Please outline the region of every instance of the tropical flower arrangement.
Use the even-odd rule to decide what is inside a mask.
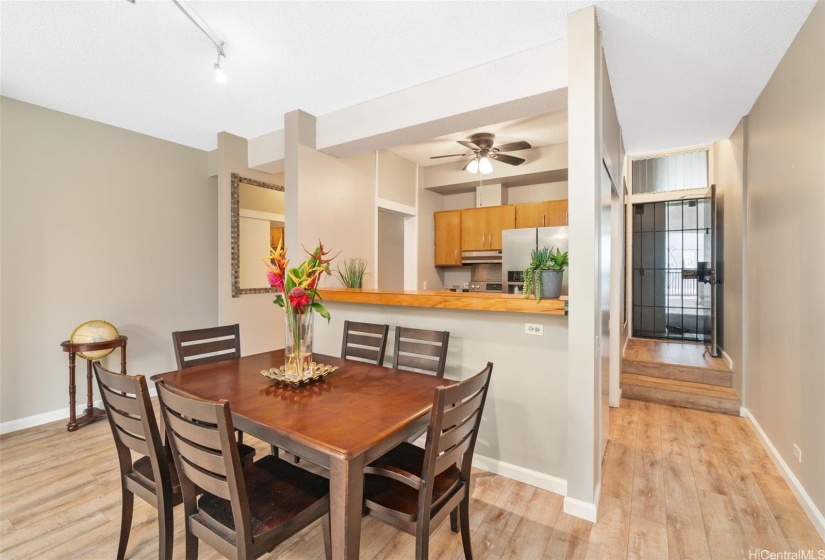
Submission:
[[[271,248],[270,258],[264,261],[268,267],[267,276],[270,286],[279,291],[273,303],[285,309],[288,314],[302,315],[307,309],[313,310],[329,321],[330,315],[326,308],[317,299],[321,299],[317,292],[317,287],[322,274],[331,274],[329,264],[335,257],[325,258],[329,253],[320,242],[313,252],[308,252],[308,258],[297,267],[290,268],[289,261],[286,256],[287,251],[281,240],[276,248]]]

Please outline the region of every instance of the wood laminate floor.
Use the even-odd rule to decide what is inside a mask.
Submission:
[[[563,514],[561,496],[482,471],[475,471],[470,510],[474,554],[476,559],[652,559],[657,560],[748,559],[750,550],[797,551],[825,549],[824,544],[744,419],[625,399],[620,409],[612,409],[610,440],[605,459],[599,522],[594,524]],[[103,421],[68,434],[62,421],[0,437],[0,559],[111,559],[115,556],[121,508],[116,456],[108,425]],[[362,528],[361,559],[413,559],[415,539],[367,517]],[[156,510],[136,498],[132,532],[126,559],[157,559]],[[322,538],[318,522],[262,558],[270,559],[319,560],[323,558]],[[462,559],[460,538],[445,523],[431,535],[430,559]],[[182,508],[176,509],[175,558],[184,558]],[[221,558],[207,545],[201,544],[199,559]],[[269,448],[262,442],[256,446],[261,457]]]

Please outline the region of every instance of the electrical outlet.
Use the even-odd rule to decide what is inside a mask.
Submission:
[[[469,289],[469,284],[470,283],[466,282],[463,284],[463,288],[465,289]]]
[[[802,464],[802,452],[800,448],[795,444],[793,445],[794,451],[794,456],[800,464],[801,462]]]
[[[427,281],[424,281],[423,284],[423,290],[426,291],[428,287],[428,285]]]
[[[543,335],[543,325],[537,324],[525,323],[525,333],[527,334],[541,336]]]

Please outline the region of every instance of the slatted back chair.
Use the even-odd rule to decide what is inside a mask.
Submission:
[[[444,377],[449,339],[449,332],[445,331],[422,330],[397,326],[395,330],[395,342],[393,360],[393,368],[414,371],[431,374],[437,377]]]
[[[469,504],[471,467],[475,444],[492,373],[493,364],[489,363],[480,373],[464,381],[448,387],[439,387],[435,389],[432,413],[427,435],[426,449],[422,449],[405,441],[365,468],[365,506],[369,514],[416,537],[416,560],[428,559],[429,536],[449,514],[453,531],[457,531],[459,522],[465,558],[471,560],[472,554],[469,526]]]
[[[123,560],[130,533],[135,494],[158,509],[159,530],[159,558],[171,559],[174,538],[173,519],[173,506],[181,503],[180,484],[167,446],[163,444],[153,410],[144,376],[119,374],[103,368],[98,361],[93,366],[103,404],[116,446],[121,476],[122,500],[121,527],[117,555],[118,560]],[[133,464],[130,450],[142,456]]]
[[[341,357],[345,359],[350,359],[379,365],[383,365],[389,329],[389,325],[385,325],[345,321],[342,346]]]
[[[172,334],[178,369],[182,369],[225,360],[241,358],[239,324],[216,327],[173,332]]]
[[[323,518],[325,548],[330,558],[328,513],[329,509],[328,481],[322,477],[270,455],[242,469],[228,402],[224,400],[215,402],[190,398],[176,393],[161,381],[157,383],[159,401],[174,460],[180,476],[185,514],[186,559],[191,560],[198,558],[198,544],[200,539],[228,558],[254,559],[265,553],[318,519]]]

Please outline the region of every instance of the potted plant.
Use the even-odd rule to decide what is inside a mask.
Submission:
[[[538,302],[543,298],[558,298],[561,294],[563,270],[569,265],[568,251],[561,252],[558,248],[552,249],[546,246],[539,249],[534,249],[531,253],[531,262],[524,272],[524,299],[534,294]]]
[[[342,285],[347,288],[362,288],[362,283],[363,277],[366,273],[367,261],[363,258],[360,257],[356,258],[345,259],[343,265],[343,270],[338,265],[337,273]]]

